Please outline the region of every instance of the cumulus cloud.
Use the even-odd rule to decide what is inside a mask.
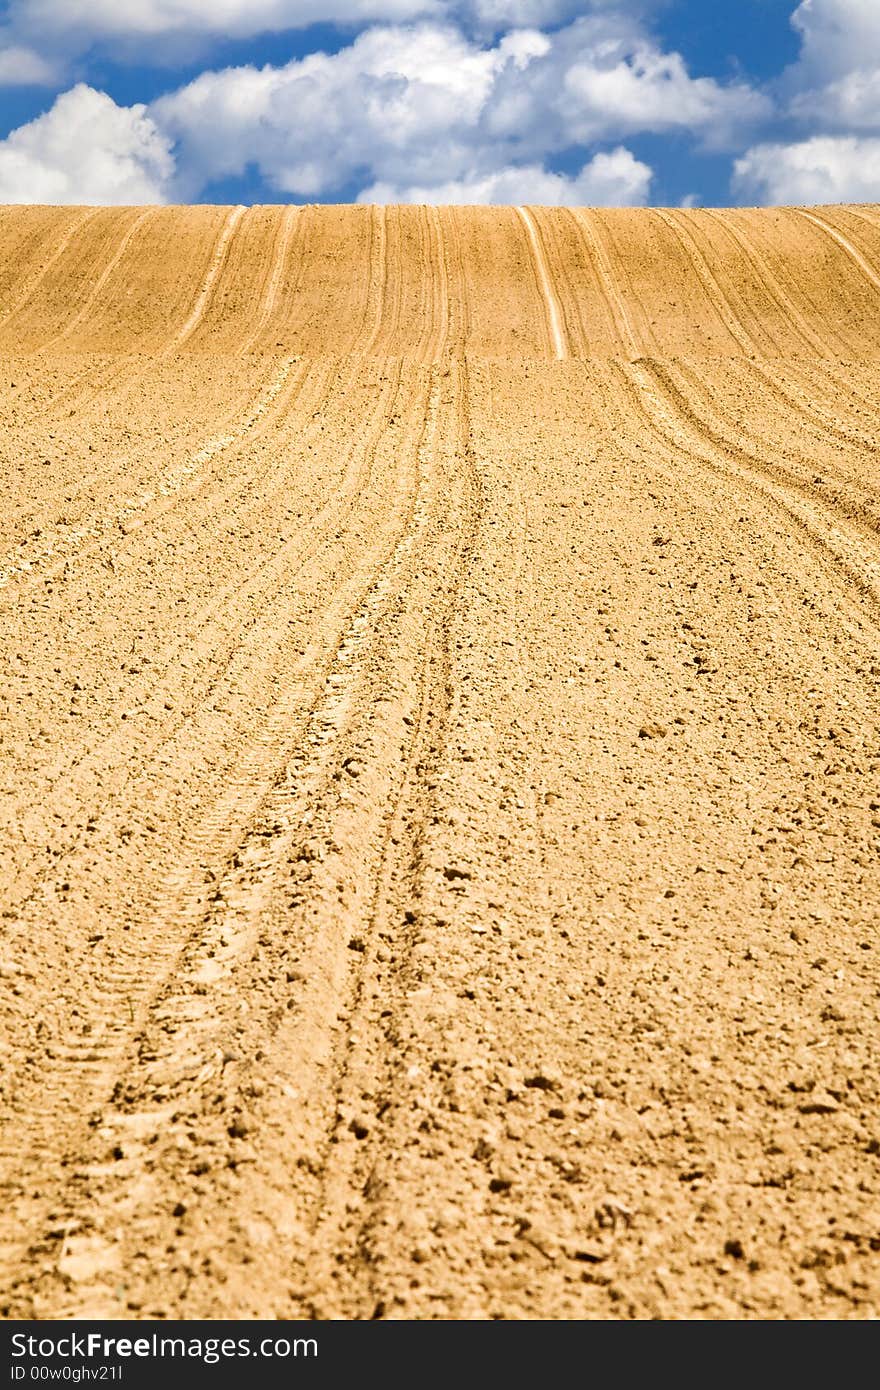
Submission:
[[[681,58],[650,46],[634,23],[621,35],[621,18],[595,15],[556,32],[518,29],[487,45],[468,38],[455,26],[374,26],[336,54],[315,53],[280,67],[240,67],[208,72],[151,106],[157,125],[173,137],[178,152],[180,197],[194,197],[207,180],[239,174],[252,163],[275,189],[303,197],[333,196],[353,183],[409,188],[478,183],[513,167],[541,168],[548,158],[578,145],[607,143],[640,131],[684,130],[717,143],[737,121],[748,126],[767,104],[747,87],[691,78]]]
[[[625,206],[642,205],[646,202],[652,175],[650,167],[636,159],[629,150],[620,147],[608,153],[599,153],[573,177],[546,171],[542,166],[530,165],[508,167],[477,177],[421,186],[377,183],[363,191],[357,200],[363,203],[504,204],[525,204],[579,206]]]
[[[708,145],[722,146],[753,128],[773,110],[769,98],[741,82],[724,84],[710,78],[691,77],[681,54],[664,51],[648,38],[639,24],[618,13],[581,19],[553,36],[545,60],[530,70],[527,81],[512,81],[509,74],[500,74],[488,122],[492,130],[515,140],[524,153],[539,151],[535,138],[547,149],[559,150],[572,143],[586,144],[646,132],[661,133],[680,129]]]
[[[12,134],[0,149],[8,167],[7,188],[41,188],[43,198],[66,201],[76,180],[95,191],[78,195],[93,201],[197,200],[214,183],[255,171],[271,192],[312,199],[395,193],[399,196],[479,200],[518,196],[545,202],[639,203],[646,197],[651,172],[622,146],[638,133],[682,132],[710,148],[745,141],[771,109],[767,98],[746,84],[691,75],[680,54],[662,50],[643,26],[644,13],[656,0],[403,0],[219,0],[210,6],[200,0],[116,0],[17,0],[13,20],[89,26],[93,35],[108,29],[161,37],[200,24],[231,34],[337,15],[353,22],[385,11],[409,17],[424,10],[455,15],[458,21],[372,24],[335,53],[313,52],[282,65],[240,66],[208,71],[149,105],[123,108],[82,85],[61,97],[48,115]],[[63,121],[76,122],[80,144],[59,157]],[[581,173],[571,178],[547,171],[564,155],[570,168],[580,153]],[[496,30],[504,18],[543,24]],[[87,105],[104,102],[91,125]],[[554,29],[575,10],[579,18]]]
[[[547,46],[540,34],[521,31],[487,50],[471,44],[454,28],[372,28],[334,56],[316,53],[282,67],[242,67],[206,73],[177,92],[159,100],[152,108],[156,121],[178,141],[182,186],[189,191],[206,179],[240,173],[252,161],[276,188],[305,197],[330,192],[362,173],[393,179],[457,176],[468,163],[477,128],[499,71],[509,65],[520,71]]]
[[[864,65],[880,63],[880,9],[874,0],[802,0],[792,15],[792,25],[800,33],[802,45],[797,67],[801,71],[827,76],[844,73]]]
[[[855,70],[819,88],[794,93],[790,106],[791,114],[801,122],[813,126],[818,124],[825,128],[852,130],[880,130],[880,64],[876,68]]]
[[[761,144],[747,151],[734,165],[733,190],[743,202],[786,205],[876,201],[880,180],[880,139],[872,138],[818,136],[801,142],[789,144]]]
[[[752,145],[734,164],[731,188],[736,199],[763,204],[798,204],[876,200],[880,184],[880,4],[877,0],[801,0],[792,13],[791,22],[801,37],[799,57],[775,83],[784,124],[779,128],[785,137]]]
[[[792,16],[792,23],[801,35],[801,50],[798,60],[786,73],[781,86],[787,98],[790,114],[802,124],[816,129],[841,131],[880,130],[880,7],[875,0],[803,0]]]
[[[81,83],[58,97],[49,111],[0,140],[0,203],[26,203],[139,204],[165,201],[165,187],[175,167],[168,141],[159,131],[143,105],[120,107],[107,95]]]
[[[586,139],[611,127],[623,133],[644,130],[659,132],[685,128],[702,135],[713,143],[724,143],[741,130],[770,114],[770,100],[744,83],[723,85],[710,78],[692,78],[680,54],[665,53],[645,42],[637,43],[629,52],[623,42],[598,46],[566,69],[564,76],[564,110],[578,138]]]

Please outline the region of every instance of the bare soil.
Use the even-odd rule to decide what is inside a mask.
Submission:
[[[880,1055],[877,1024],[880,801],[880,208],[753,211],[204,207],[147,209],[7,208],[0,211],[0,627],[2,702],[0,865],[0,1306],[7,1317],[846,1318],[880,1315]]]

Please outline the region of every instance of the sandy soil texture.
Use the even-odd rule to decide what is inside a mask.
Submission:
[[[0,1308],[5,1316],[429,1318],[864,1317],[880,1315],[880,1054],[877,1029],[880,800],[880,208],[753,211],[202,207],[0,209],[0,627],[2,695],[0,997]]]

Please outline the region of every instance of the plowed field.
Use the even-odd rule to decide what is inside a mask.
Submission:
[[[0,209],[0,644],[2,651],[0,1305],[6,1316],[419,1318],[864,1317],[880,1315],[880,1051],[877,1030],[880,880],[880,209],[604,212],[532,208],[29,208]]]

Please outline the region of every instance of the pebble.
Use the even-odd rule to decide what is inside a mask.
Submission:
[[[827,1115],[836,1113],[840,1107],[832,1097],[819,1094],[812,1097],[798,1107],[799,1113],[806,1115]]]
[[[526,1087],[546,1091],[553,1091],[558,1090],[560,1083],[556,1077],[539,1072],[526,1078],[524,1083]]]
[[[443,874],[448,881],[461,880],[468,880],[472,878],[472,874],[470,870],[466,870],[455,866],[447,865],[443,870]]]
[[[509,1191],[513,1185],[514,1181],[514,1176],[512,1172],[504,1168],[499,1168],[494,1176],[490,1179],[489,1188],[492,1193],[505,1193]]]

